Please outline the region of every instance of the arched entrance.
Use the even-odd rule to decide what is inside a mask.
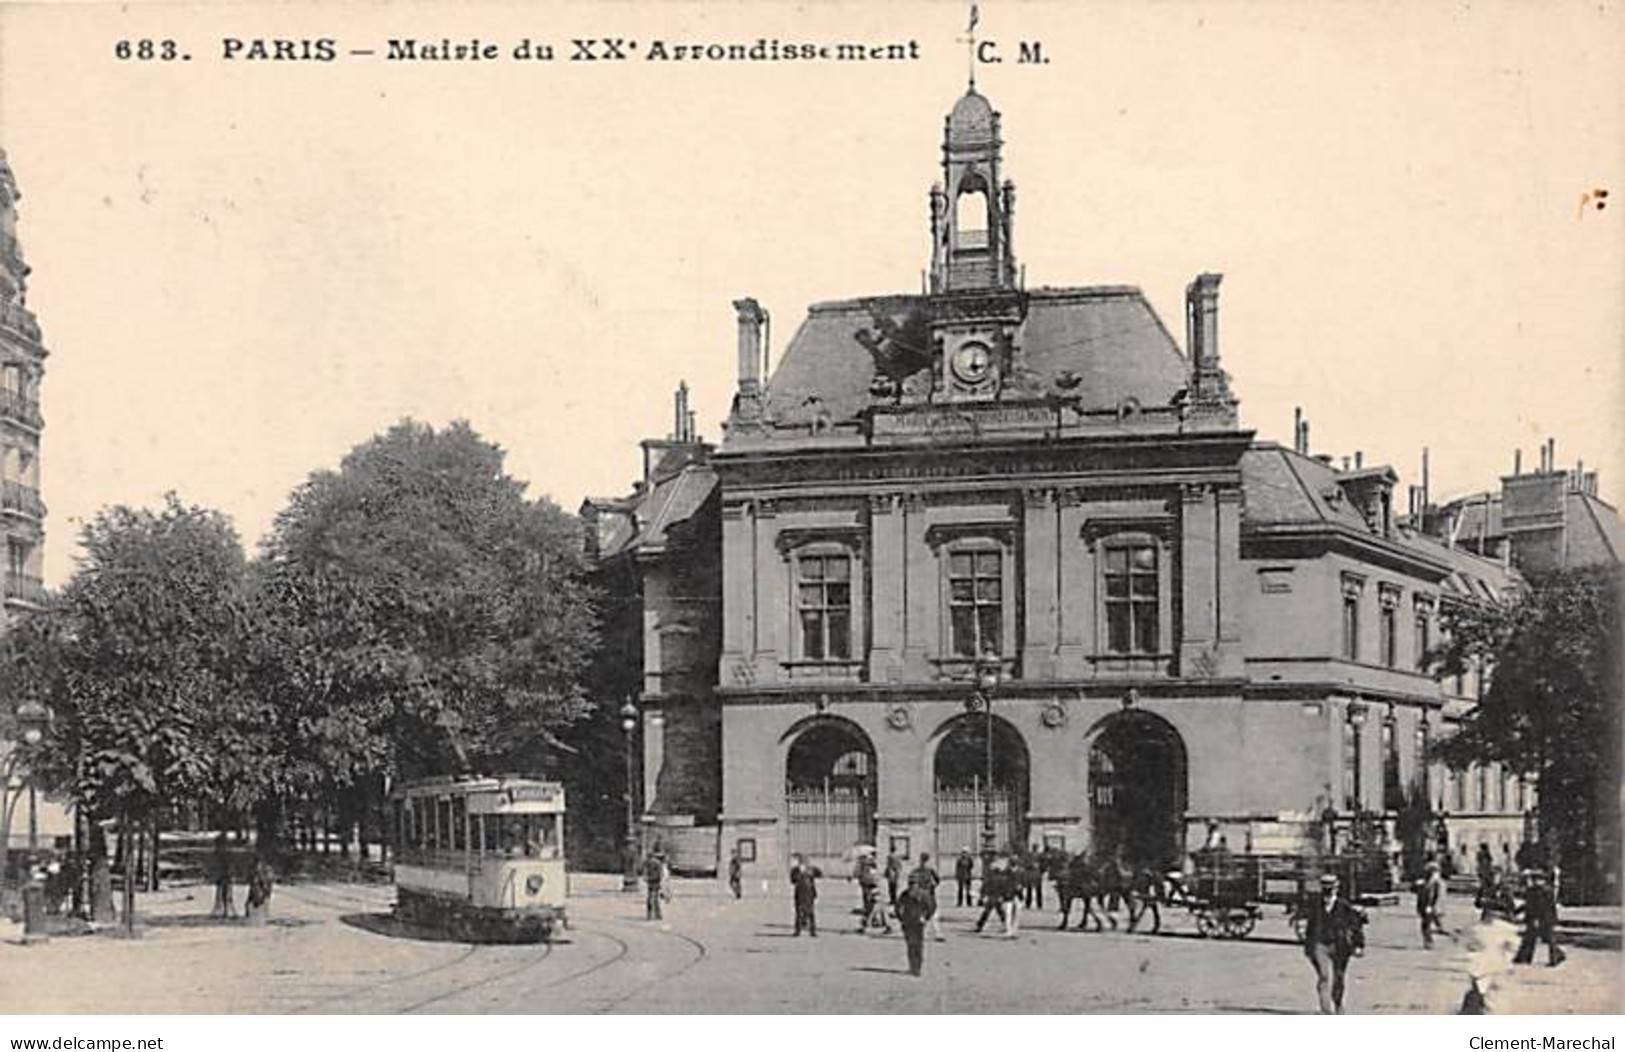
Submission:
[[[1186,750],[1178,733],[1165,719],[1143,711],[1125,711],[1106,718],[1092,742],[1089,755],[1089,784],[1092,851],[1102,855],[1120,854],[1129,865],[1176,866],[1183,855],[1184,819],[1188,799]]]
[[[935,844],[938,857],[952,856],[965,847],[978,854],[983,848],[982,832],[986,819],[991,815],[995,850],[1009,851],[1026,845],[1026,817],[1030,795],[1030,763],[1027,749],[1019,731],[1005,720],[978,712],[957,716],[941,729],[933,756],[933,780],[935,799]]]
[[[841,858],[854,844],[874,842],[877,768],[874,747],[866,734],[853,722],[832,717],[818,717],[794,727],[786,759],[785,796],[787,852],[830,863]]]

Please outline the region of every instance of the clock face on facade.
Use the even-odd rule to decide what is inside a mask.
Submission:
[[[987,345],[972,342],[962,345],[952,354],[951,367],[954,374],[960,381],[969,384],[978,384],[987,379],[992,369],[992,356]]]

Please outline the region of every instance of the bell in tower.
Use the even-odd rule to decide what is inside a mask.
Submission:
[[[931,189],[933,252],[931,288],[933,293],[1013,288],[1017,278],[1010,233],[1015,191],[1012,182],[999,182],[999,115],[973,85],[955,105],[946,122],[943,150],[944,181]]]

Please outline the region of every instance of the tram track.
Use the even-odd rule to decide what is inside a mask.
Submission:
[[[401,1006],[381,1009],[396,1015],[421,1013],[498,983],[510,982],[550,960],[555,943],[542,943],[541,952],[502,966],[498,970],[470,977],[456,974],[460,968],[472,967],[491,948],[481,945],[468,945],[457,957],[374,982],[322,996],[290,1010],[291,1014],[325,1011],[363,1010],[344,1008],[344,1002],[365,1002],[383,992],[437,977],[456,983]],[[584,1010],[597,1014],[613,1012],[629,1001],[684,974],[709,956],[709,948],[701,941],[681,933],[625,924],[642,935],[674,941],[687,948],[689,958],[657,976]],[[595,924],[589,926],[573,925],[566,930],[573,936],[589,936],[609,943],[609,955],[576,970],[547,979],[525,989],[537,991],[556,989],[576,984],[623,963],[633,951],[633,942]],[[298,885],[284,887],[290,897],[318,910],[377,910],[387,904],[375,896],[364,896],[322,887]],[[396,989],[399,995],[409,991]]]
[[[467,993],[522,973],[540,964],[551,956],[553,945],[550,941],[542,944],[542,952],[533,958],[511,967],[416,1002],[395,1010],[394,1014],[411,1014],[429,1006]],[[481,949],[476,946],[471,949]]]
[[[541,956],[500,972],[440,993],[398,1010],[396,1014],[410,1014],[422,1008],[461,996],[479,988],[517,976],[540,964],[550,957],[554,943],[544,943],[544,952]],[[630,951],[630,944],[611,934],[590,929],[580,929],[583,934],[589,934],[607,939],[615,945],[615,952],[610,956],[587,967],[540,984],[533,989],[541,990],[555,988],[584,978],[621,961]]]
[[[594,1010],[593,1014],[607,1014],[626,1002],[680,976],[708,957],[709,951],[705,944],[698,940],[684,934],[656,928],[644,930],[651,934],[681,941],[697,951],[693,957],[675,969],[638,986]],[[613,938],[606,933],[597,933]]]

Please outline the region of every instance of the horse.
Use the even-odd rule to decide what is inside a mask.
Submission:
[[[1105,923],[1094,908],[1094,900],[1100,898],[1105,918],[1115,931],[1117,925],[1115,916],[1104,911],[1105,899],[1097,866],[1089,860],[1087,853],[1081,852],[1070,857],[1064,867],[1056,866],[1055,881],[1059,901],[1060,919],[1059,930],[1066,930],[1070,919],[1071,906],[1074,900],[1082,900],[1083,912],[1077,930],[1088,930],[1089,921],[1094,921],[1096,931],[1104,931]]]

